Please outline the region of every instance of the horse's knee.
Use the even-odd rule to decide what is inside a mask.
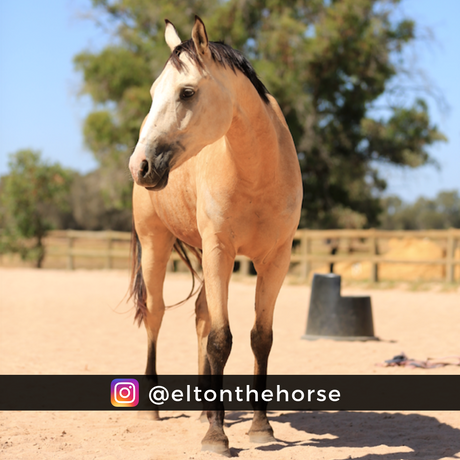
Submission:
[[[163,302],[149,302],[149,298],[147,304],[147,310],[144,316],[144,323],[147,333],[149,337],[156,340],[162,321],[165,311],[165,307]]]
[[[260,328],[255,325],[251,331],[251,347],[255,357],[257,361],[267,360],[272,347],[273,339],[273,333],[271,327],[270,329]]]
[[[228,325],[218,329],[211,329],[208,337],[207,346],[207,354],[214,374],[215,373],[222,373],[229,356],[232,346],[232,335]]]

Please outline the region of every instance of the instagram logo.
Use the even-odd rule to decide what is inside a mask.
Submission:
[[[139,385],[137,380],[133,379],[114,379],[111,383],[111,402],[113,406],[118,407],[134,407],[138,405],[139,399]]]

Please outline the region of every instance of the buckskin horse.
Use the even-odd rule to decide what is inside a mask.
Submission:
[[[254,377],[256,388],[265,388],[268,359],[272,344],[272,327],[275,302],[289,267],[293,237],[299,221],[302,196],[301,172],[291,134],[278,104],[259,79],[250,63],[241,53],[222,43],[208,41],[205,24],[196,16],[190,40],[182,42],[171,22],[166,20],[165,38],[171,54],[162,72],[151,87],[152,105],[141,127],[139,139],[129,161],[129,168],[134,180],[133,207],[135,244],[133,257],[139,261],[134,264],[131,294],[135,297],[137,319],[145,325],[148,337],[148,354],[146,374],[156,376],[156,343],[165,309],[162,291],[167,265],[173,247],[190,247],[201,253],[203,282],[196,304],[196,329],[198,338],[199,374],[221,377],[232,347],[227,305],[229,285],[236,254],[246,255],[253,262],[257,275],[255,302],[255,321],[251,333],[251,345],[255,358]],[[224,409],[206,411],[210,426],[202,442],[202,449],[229,455],[228,439],[223,430]],[[266,407],[255,407],[249,438],[255,442],[269,442],[274,440],[272,428],[267,418]]]

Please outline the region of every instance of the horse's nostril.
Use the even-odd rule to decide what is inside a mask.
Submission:
[[[141,163],[140,168],[140,173],[142,177],[144,177],[148,174],[149,166],[147,161],[145,160],[144,159]]]

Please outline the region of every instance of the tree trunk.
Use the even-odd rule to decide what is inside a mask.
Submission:
[[[39,235],[37,238],[37,246],[36,244],[37,251],[36,268],[42,268],[43,261],[45,257],[45,249],[42,241],[43,235]]]

